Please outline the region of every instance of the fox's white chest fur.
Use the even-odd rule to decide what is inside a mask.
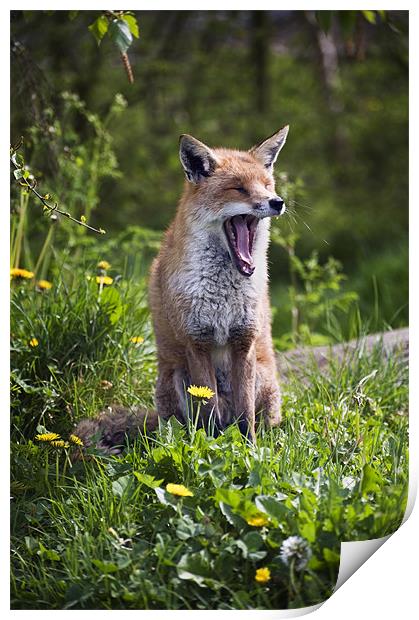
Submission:
[[[254,249],[255,273],[249,278],[239,273],[232,261],[228,251],[220,241],[218,236],[211,232],[200,232],[199,239],[195,237],[189,246],[181,269],[175,273],[170,282],[170,287],[174,302],[180,297],[186,301],[182,327],[193,340],[207,342],[217,347],[222,347],[243,330],[256,330],[258,306],[265,288],[267,279],[267,265],[266,254],[268,243],[269,223],[267,220],[260,222]]]

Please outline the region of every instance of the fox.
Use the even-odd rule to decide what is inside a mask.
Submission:
[[[281,393],[278,380],[272,335],[267,260],[271,218],[284,215],[286,204],[275,190],[274,166],[287,138],[288,125],[246,151],[226,148],[212,148],[189,134],[180,135],[179,158],[185,177],[183,192],[174,219],[165,234],[158,253],[151,266],[149,281],[149,303],[156,344],[158,372],[155,393],[156,411],[112,405],[95,418],[82,420],[74,431],[86,447],[94,444],[105,452],[118,453],[127,436],[157,429],[159,418],[167,419],[173,416],[183,423],[187,423],[188,409],[186,387],[192,385],[209,387],[214,396],[201,404],[199,425],[221,431],[235,421],[244,435],[255,442],[257,423],[273,428],[281,422]]]

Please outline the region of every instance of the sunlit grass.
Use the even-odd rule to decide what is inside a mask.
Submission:
[[[350,363],[332,365],[328,373],[309,365],[288,377],[284,387],[283,424],[270,432],[259,428],[255,445],[245,439],[234,424],[216,438],[190,424],[185,428],[174,420],[162,424],[157,433],[139,437],[119,456],[106,457],[92,451],[87,460],[76,460],[79,449],[75,441],[60,449],[34,437],[53,431],[67,441],[76,421],[112,402],[151,405],[155,380],[155,354],[146,304],[144,281],[114,276],[112,285],[101,289],[95,281],[85,279],[90,265],[73,273],[77,287],[58,279],[45,295],[23,284],[14,285],[12,313],[12,607],[16,609],[223,609],[288,608],[314,604],[330,596],[337,578],[341,540],[360,540],[385,536],[397,528],[403,516],[407,490],[407,371],[405,361],[396,354],[387,359],[378,345],[370,355],[357,350]],[[299,540],[308,555],[300,570],[292,559],[292,548]],[[31,336],[39,340],[36,348],[27,344]]]

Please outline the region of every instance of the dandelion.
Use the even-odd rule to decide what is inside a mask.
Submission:
[[[269,568],[268,567],[264,567],[256,570],[255,579],[258,583],[264,583],[268,582],[271,578],[271,573]]]
[[[96,276],[96,283],[100,285],[111,285],[113,281],[113,280],[114,279],[109,276]]]
[[[25,269],[17,268],[12,268],[10,271],[10,277],[13,278],[31,279],[34,277],[34,273]]]
[[[194,494],[188,489],[183,485],[179,484],[175,484],[169,483],[166,486],[166,491],[174,495],[182,497],[192,497]]]
[[[52,283],[46,280],[39,280],[36,285],[38,289],[43,290],[48,290],[52,288]]]
[[[305,539],[299,536],[291,536],[284,541],[280,549],[279,555],[284,564],[289,565],[294,561],[295,568],[299,571],[305,568],[312,554],[309,544]]]
[[[40,344],[39,343],[38,339],[34,337],[35,338],[33,338],[29,341],[29,345],[32,347],[36,347]]]
[[[69,443],[61,439],[62,440],[55,440],[50,442],[50,446],[51,445],[56,448],[67,448],[69,447]]]
[[[69,438],[72,443],[79,446],[83,446],[83,442],[82,441],[77,435],[73,434],[71,434]]]
[[[130,342],[132,342],[134,344],[142,344],[144,342],[144,338],[141,336],[135,336],[130,338]]]
[[[42,433],[44,434],[39,434],[34,437],[38,441],[45,442],[49,442],[61,439],[60,435],[56,433]]]
[[[110,269],[111,265],[108,261],[104,260],[101,260],[97,265],[98,268],[101,269],[106,270]]]
[[[212,398],[215,394],[209,387],[203,386],[198,386],[192,385],[187,388],[188,393],[195,397],[199,399],[206,399],[208,400]]]
[[[248,518],[247,521],[248,524],[255,527],[262,527],[268,525],[269,521],[264,515],[259,515],[261,516],[256,516]]]

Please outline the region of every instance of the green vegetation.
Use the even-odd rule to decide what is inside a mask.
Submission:
[[[407,12],[367,11],[325,12],[164,12],[142,12],[13,11],[12,16],[12,107],[11,324],[12,609],[276,609],[312,605],[330,596],[337,578],[341,541],[381,537],[394,531],[403,518],[408,482],[407,364],[397,353],[387,358],[379,345],[368,355],[360,345],[346,364],[332,363],[327,373],[308,361],[303,370],[295,368],[283,383],[283,424],[273,431],[259,429],[256,444],[251,446],[234,425],[216,438],[171,420],[152,435],[137,437],[120,456],[105,456],[92,449],[82,457],[72,432],[77,421],[115,403],[152,407],[156,374],[156,355],[147,302],[147,271],[181,192],[182,180],[176,145],[179,133],[189,132],[211,144],[247,148],[289,121],[292,130],[278,167],[278,190],[286,200],[289,215],[273,224],[270,263],[274,340],[279,351],[304,345],[333,343],[407,323]]]
[[[57,274],[48,290],[37,289],[30,278],[12,279],[12,497],[12,608],[203,609],[285,608],[313,604],[330,596],[338,575],[340,541],[384,536],[396,529],[402,519],[407,495],[407,368],[397,355],[387,360],[378,346],[369,357],[357,350],[351,363],[332,366],[329,375],[307,365],[302,378],[298,370],[286,380],[284,399],[284,422],[278,430],[259,432],[256,446],[249,445],[234,425],[218,438],[206,437],[203,430],[187,429],[172,420],[151,436],[138,438],[120,457],[105,457],[94,453],[85,461],[77,460],[78,446],[57,447],[35,439],[37,433],[56,432],[66,441],[77,420],[112,402],[152,405],[155,376],[155,353],[139,264],[123,267],[116,249],[105,256],[113,263],[105,272],[114,282],[103,287],[104,268],[96,268],[98,259],[105,259],[96,246],[79,265],[65,254],[57,262]],[[309,562],[300,570],[281,559],[282,544],[291,536],[301,536],[309,547]],[[180,499],[164,490],[169,483],[185,485],[194,495]],[[269,567],[271,578],[265,583],[255,581],[256,569]]]
[[[56,195],[76,218],[95,206],[90,223],[113,234],[132,224],[162,231],[173,216],[183,183],[177,155],[177,143],[180,133],[191,133],[208,144],[248,148],[288,122],[291,128],[288,141],[277,165],[277,172],[286,171],[293,182],[304,181],[304,191],[290,207],[289,224],[298,235],[298,255],[306,259],[314,249],[324,263],[330,254],[341,263],[350,280],[350,289],[362,295],[363,320],[369,320],[378,306],[377,330],[385,323],[395,327],[407,324],[407,262],[406,257],[408,207],[408,12],[404,11],[348,11],[312,13],[305,11],[135,11],[140,38],[134,36],[128,51],[135,79],[130,85],[109,31],[98,46],[88,27],[104,16],[97,11],[12,11],[12,142],[24,135],[26,160],[46,191]],[[271,273],[276,306],[285,302],[288,273],[279,250],[272,249]],[[127,106],[121,113],[108,116],[117,92],[122,94]],[[39,226],[31,232],[34,243],[41,243]],[[109,143],[115,156],[111,162],[106,155]],[[106,136],[95,121],[108,118],[103,124]],[[92,143],[102,140],[104,145],[97,151]],[[278,325],[278,336],[290,326]],[[283,192],[279,176],[278,191]]]

